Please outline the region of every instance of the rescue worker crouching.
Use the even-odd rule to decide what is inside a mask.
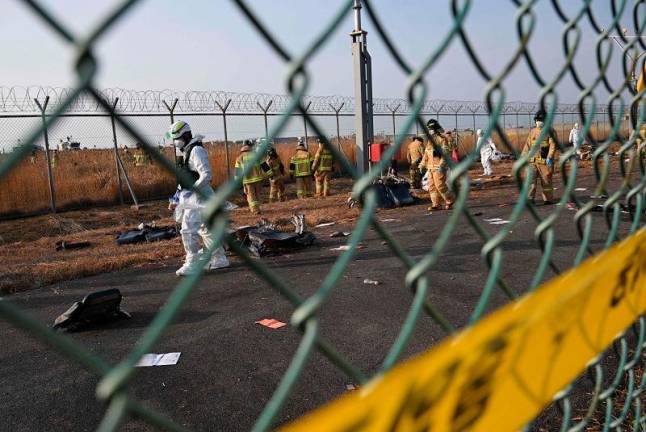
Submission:
[[[313,161],[310,154],[305,145],[305,141],[302,137],[298,137],[298,141],[296,151],[290,161],[289,168],[290,174],[296,179],[297,197],[303,199],[312,195],[312,175],[313,177],[312,164]]]
[[[416,136],[412,138],[412,139],[407,148],[407,160],[409,164],[409,173],[411,185],[414,189],[421,189],[422,185],[422,177],[419,169],[424,153],[423,138]]]
[[[444,201],[444,209],[450,209],[453,204],[453,198],[446,184],[446,173],[447,169],[446,162],[443,157],[443,152],[448,153],[449,149],[449,144],[442,127],[436,119],[430,119],[427,124],[430,133],[436,145],[440,146],[441,150],[435,150],[431,142],[429,142],[425,149],[423,157],[420,163],[420,169],[426,169],[428,172],[429,193],[432,204],[428,211],[440,209],[441,202]]]
[[[282,202],[286,200],[285,193],[285,185],[284,185],[286,174],[285,168],[277,153],[275,148],[271,147],[268,151],[266,162],[268,165],[273,175],[270,178],[270,184],[269,203],[277,201]]]
[[[245,140],[239,155],[236,159],[235,164],[235,180],[242,179],[243,188],[251,213],[256,214],[260,214],[260,197],[265,174],[271,177],[272,173],[268,165],[260,160],[253,164],[246,175],[242,175],[248,165],[250,165],[254,156],[253,140]]]
[[[334,167],[334,161],[332,152],[328,149],[320,139],[318,139],[318,149],[315,155],[312,167],[313,172],[314,171],[316,191],[315,194],[316,197],[327,197],[329,193],[329,186],[330,180]]]
[[[537,187],[537,182],[540,181],[542,189],[542,197],[546,206],[554,203],[553,196],[553,183],[554,161],[556,150],[556,144],[553,138],[555,131],[551,128],[545,136],[535,154],[529,160],[529,169],[532,173],[534,177],[533,181],[529,188],[528,197],[531,202],[535,204],[535,198]],[[545,111],[539,109],[534,118],[536,127],[531,130],[521,153],[523,156],[529,153],[539,136],[544,126],[544,122],[546,115]]]

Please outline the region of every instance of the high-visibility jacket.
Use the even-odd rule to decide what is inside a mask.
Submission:
[[[423,157],[424,151],[424,146],[420,141],[414,140],[408,144],[407,153],[407,160],[409,164],[419,164]]]
[[[428,170],[432,170],[439,171],[444,170],[446,163],[442,156],[442,152],[448,154],[449,152],[448,139],[443,134],[437,133],[433,137],[436,144],[441,147],[442,151],[435,151],[431,142],[427,143],[422,160],[419,166]]]
[[[305,148],[304,146],[298,146],[296,152],[292,157],[290,161],[289,171],[292,176],[297,177],[303,177],[312,176],[312,163],[313,161],[309,152]]]
[[[235,176],[236,180],[240,178],[243,172],[250,163],[254,155],[251,147],[247,146],[242,146],[240,153],[235,162]],[[250,184],[259,182],[264,179],[260,161],[259,161],[254,164],[246,175],[242,179],[243,184]]]
[[[286,173],[284,166],[280,158],[276,157],[277,158],[268,157],[267,162],[273,174],[272,180],[282,180]]]
[[[556,132],[552,129],[548,132],[540,144],[539,152],[538,150],[528,161],[531,163],[545,164],[547,159],[553,159],[556,151],[556,144],[551,135]],[[535,127],[530,132],[522,151],[522,156],[528,153],[541,133],[541,129]]]
[[[324,146],[320,146],[314,158],[313,169],[315,172],[332,171],[333,169],[333,155],[331,151]]]

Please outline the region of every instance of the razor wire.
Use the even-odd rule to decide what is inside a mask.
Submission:
[[[512,210],[509,223],[491,236],[474,217],[467,201],[472,184],[467,170],[476,158],[477,148],[456,164],[447,155],[443,156],[451,169],[450,181],[458,192],[455,207],[429,251],[419,260],[414,259],[375,217],[377,198],[371,184],[403,144],[404,136],[400,135],[371,172],[360,176],[324,135],[312,114],[330,104],[344,102],[346,110],[353,106],[352,99],[306,97],[309,82],[308,63],[350,12],[354,1],[346,0],[302,53],[290,54],[274,37],[271,30],[244,0],[232,1],[287,67],[288,95],[236,95],[236,110],[257,109],[253,105],[274,100],[272,107],[279,115],[267,133],[270,138],[277,136],[287,123],[290,115],[299,112],[355,181],[352,195],[364,205],[348,243],[349,249],[342,253],[313,295],[301,298],[288,281],[282,279],[262,261],[254,259],[227,236],[228,219],[223,209],[227,198],[241,187],[241,179],[224,182],[207,201],[207,222],[217,242],[200,260],[204,265],[215,248],[225,242],[262,279],[293,305],[291,324],[303,334],[300,343],[284,376],[254,426],[254,430],[269,430],[302,374],[308,358],[317,350],[359,385],[390,370],[401,357],[422,315],[427,314],[448,336],[457,332],[456,324],[449,321],[430,299],[432,284],[427,274],[435,266],[456,228],[459,218],[464,217],[482,243],[481,252],[489,271],[468,323],[476,326],[489,304],[493,290],[499,288],[512,301],[521,295],[500,273],[504,259],[503,242],[525,212],[537,223],[534,241],[543,255],[526,292],[532,292],[544,279],[548,268],[559,274],[565,267],[554,259],[555,222],[568,202],[575,203],[579,209],[573,218],[580,240],[575,266],[596,252],[591,247],[593,201],[580,203],[574,193],[578,162],[574,150],[557,141],[560,156],[558,165],[564,182],[560,205],[544,219],[526,196],[533,177],[527,170],[530,158],[538,151],[538,144],[549,132],[557,113],[564,109],[558,102],[556,87],[568,74],[582,92],[574,109],[583,124],[583,135],[594,143],[593,161],[597,195],[608,194],[602,205],[607,228],[606,249],[620,239],[621,203],[630,209],[629,234],[641,229],[646,189],[643,142],[637,138],[644,121],[643,91],[633,89],[625,66],[625,80],[614,88],[605,74],[614,49],[607,36],[612,32],[623,38],[619,20],[628,15],[641,36],[646,22],[639,10],[645,1],[635,1],[631,12],[625,0],[611,0],[612,22],[600,27],[588,0],[584,1],[575,15],[567,17],[557,0],[550,3],[563,23],[563,65],[553,77],[547,77],[538,69],[528,44],[535,32],[535,1],[511,0],[516,11],[517,47],[500,71],[488,71],[472,47],[465,25],[472,2],[468,0],[449,1],[454,21],[440,43],[429,51],[418,69],[413,69],[403,57],[370,1],[363,0],[369,17],[395,63],[409,78],[407,98],[400,101],[406,116],[403,130],[411,130],[417,123],[435,149],[440,150],[420,115],[428,111],[458,109],[454,102],[429,101],[425,77],[451,44],[461,44],[475,69],[487,82],[485,102],[469,104],[467,108],[489,115],[484,139],[497,131],[505,149],[517,156],[512,171],[520,195]],[[359,369],[320,334],[318,313],[324,306],[369,228],[373,228],[407,269],[404,285],[413,297],[400,331],[378,370],[373,375]],[[78,36],[51,15],[36,0],[22,0],[48,27],[76,48],[77,85],[70,89],[39,88],[31,90],[2,89],[2,110],[30,110],[32,98],[51,96],[50,113],[0,165],[0,177],[5,175],[28,155],[44,128],[54,125],[62,114],[72,111],[102,111],[113,114],[130,110],[161,110],[166,99],[176,99],[187,112],[213,108],[212,104],[234,98],[226,92],[136,92],[96,89],[93,82],[100,63],[93,53],[96,42],[139,1],[121,1],[89,35]],[[115,431],[130,415],[168,431],[186,429],[162,414],[143,405],[128,393],[128,386],[138,371],[133,367],[163,335],[202,276],[201,272],[182,279],[126,358],[113,366],[68,337],[53,332],[5,299],[0,299],[0,316],[100,377],[95,393],[107,406],[99,431]],[[644,368],[643,352],[646,328],[643,316],[633,326],[636,343],[625,331],[616,339],[617,367],[612,370],[601,361],[602,353],[587,369],[594,387],[585,417],[573,418],[571,397],[576,384],[553,396],[561,412],[561,431],[581,431],[589,425],[598,407],[604,406],[603,430],[646,429],[641,400],[646,385],[646,374],[637,382],[637,367]],[[503,113],[516,109],[531,112],[540,107],[547,111],[546,125],[528,154],[521,154],[511,145],[500,122]],[[505,102],[505,78],[523,62],[541,91],[538,103]],[[586,20],[597,34],[597,77],[584,83],[573,61],[580,41],[581,26]],[[156,162],[175,174],[183,187],[191,187],[191,179],[160,154],[156,147],[130,123],[115,114],[116,123],[137,140]],[[590,132],[595,111],[608,110],[612,129],[607,139],[597,143]],[[608,190],[611,143],[620,140],[619,156],[622,185],[615,191]],[[634,133],[626,140],[618,135],[623,113],[629,112]],[[599,107],[593,90],[603,86],[611,95],[605,105]],[[646,49],[640,38],[625,42],[622,53]],[[259,161],[271,140],[264,141],[246,170]],[[375,113],[398,101],[375,101]],[[623,96],[628,91],[632,97],[627,104]],[[626,390],[623,400],[617,396],[621,389]],[[124,105],[112,105],[117,96]],[[633,178],[637,168],[641,178]],[[633,423],[624,424],[630,415]]]
[[[265,112],[275,114],[285,112],[289,104],[290,95],[217,91],[207,91],[141,90],[114,88],[107,88],[97,91],[102,98],[110,103],[117,101],[116,110],[120,113],[168,113],[167,105],[177,100],[176,111],[186,113],[216,112],[230,100],[229,112],[237,114]],[[53,110],[64,102],[73,89],[61,87],[33,86],[0,86],[0,113],[36,113],[40,112],[35,100],[50,98],[48,109]],[[480,101],[434,99],[424,101],[421,112],[426,114],[443,115],[460,113],[481,115],[489,113],[486,104]],[[305,106],[310,105],[308,113],[317,114],[354,113],[354,97],[333,95],[334,96],[303,96],[302,100]],[[378,114],[391,114],[391,107],[399,106],[398,115],[409,114],[413,111],[409,100],[398,98],[373,98],[373,113]],[[102,106],[89,93],[83,92],[66,110],[70,113],[80,113],[103,112]],[[504,103],[503,113],[533,114],[538,108],[537,103],[512,101]],[[558,113],[578,113],[579,105],[562,103],[557,106]],[[601,106],[597,108],[597,113],[605,113],[605,107]],[[586,106],[585,110],[591,110],[592,106]]]

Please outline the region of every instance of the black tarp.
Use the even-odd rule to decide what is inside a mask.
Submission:
[[[303,215],[294,215],[291,220],[295,227],[295,232],[284,232],[277,230],[274,225],[264,220],[255,226],[242,227],[235,231],[233,235],[240,245],[245,247],[255,256],[259,257],[283,254],[291,252],[310,246],[315,242],[316,238],[313,233],[306,231],[304,222]]]

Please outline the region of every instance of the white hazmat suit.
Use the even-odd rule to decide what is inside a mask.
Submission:
[[[477,146],[480,148],[481,162],[484,171],[483,176],[490,176],[494,173],[492,171],[491,160],[495,157],[493,156],[497,153],[497,149],[493,141],[489,137],[485,142],[482,136],[482,130],[478,128],[477,133]]]
[[[573,128],[571,130],[569,136],[568,142],[575,147],[576,152],[577,156],[581,154],[581,146],[583,143],[581,140],[581,132],[578,123],[575,123]]]
[[[201,237],[205,249],[209,249],[214,243],[212,236],[203,222],[202,215],[204,208],[204,203],[196,193],[190,190],[180,189],[178,205],[175,209],[175,217],[177,222],[181,223],[180,233],[186,254],[185,263],[176,273],[179,277],[197,270],[194,265],[200,258],[202,252],[199,241]],[[211,184],[212,174],[207,151],[201,145],[201,136],[195,136],[182,150],[185,156],[188,151],[188,159],[185,163],[185,167],[190,171],[199,175],[194,184],[192,189],[199,190],[207,197],[214,193]],[[210,270],[229,266],[229,262],[221,245],[213,253],[210,261],[205,268]]]

